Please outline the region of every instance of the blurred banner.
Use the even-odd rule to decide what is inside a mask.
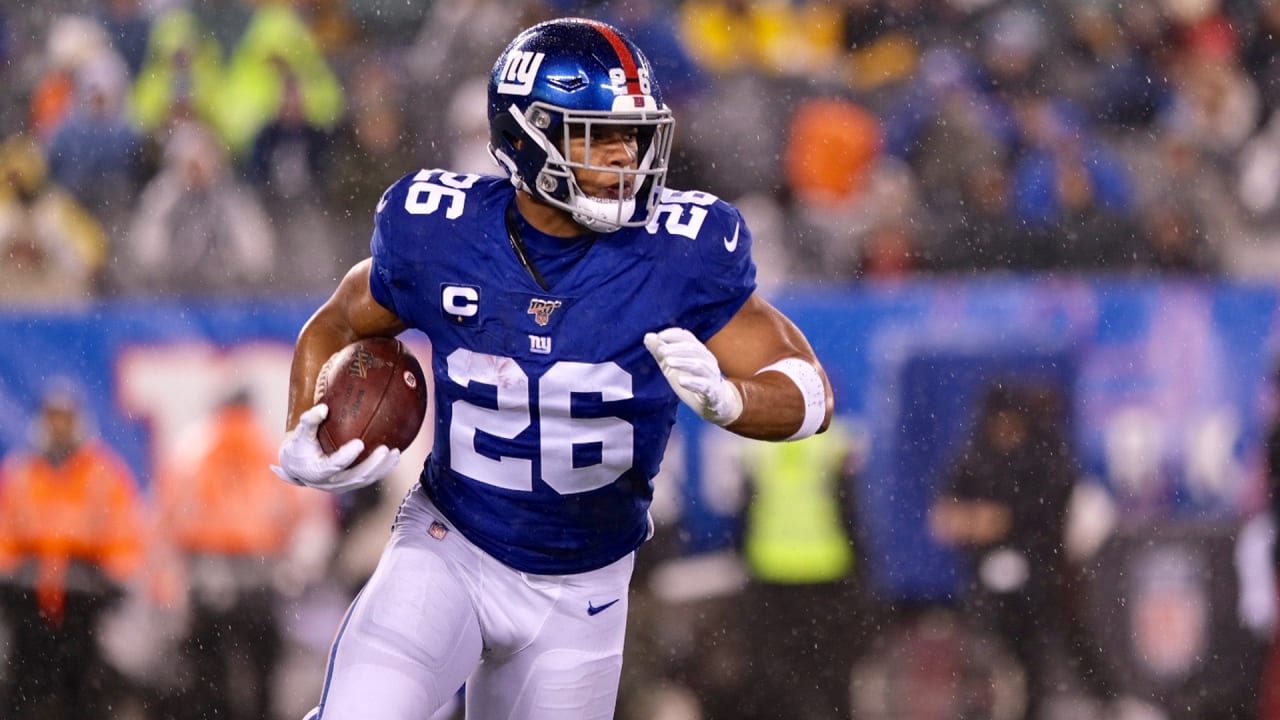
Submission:
[[[1171,279],[995,278],[918,281],[835,290],[792,291],[772,299],[805,330],[834,382],[838,410],[861,435],[867,456],[856,498],[870,544],[865,550],[874,586],[884,597],[929,600],[950,596],[957,583],[955,557],[928,538],[924,517],[944,472],[973,427],[978,401],[987,383],[1003,377],[1034,378],[1060,386],[1069,403],[1072,434],[1084,473],[1110,491],[1125,522],[1183,518],[1233,521],[1258,509],[1264,501],[1262,444],[1274,411],[1272,379],[1277,351],[1277,289],[1269,285]],[[686,518],[694,549],[710,549],[727,543],[730,530],[721,500],[735,484],[727,461],[735,438],[685,415],[681,420],[690,518]]]
[[[1127,693],[1168,709],[1172,718],[1251,717],[1254,709],[1249,700],[1257,697],[1260,665],[1270,633],[1253,632],[1241,610],[1242,593],[1249,583],[1242,583],[1238,524],[1174,520],[1121,528],[1090,563],[1082,618],[1099,644],[1105,670]]]
[[[1056,278],[945,279],[787,291],[771,298],[806,331],[835,384],[838,407],[867,450],[857,501],[872,545],[865,549],[874,581],[885,596],[930,599],[950,593],[955,583],[954,558],[927,538],[923,517],[942,473],[973,425],[975,405],[986,383],[1001,376],[1035,377],[1061,386],[1070,402],[1073,434],[1084,470],[1110,490],[1125,518],[1238,519],[1261,504],[1262,442],[1272,413],[1271,376],[1276,352],[1277,288],[1209,281]],[[193,303],[108,302],[75,312],[0,312],[0,453],[27,443],[30,419],[43,386],[59,375],[79,380],[101,435],[120,450],[147,484],[154,452],[229,392],[248,391],[269,425],[282,430],[291,343],[320,298]],[[664,474],[674,481],[674,510],[690,553],[722,548],[730,539],[735,479],[728,461],[735,437],[683,414]]]

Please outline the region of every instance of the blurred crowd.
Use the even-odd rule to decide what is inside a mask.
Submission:
[[[545,17],[577,13],[614,22],[648,51],[680,127],[671,186],[706,190],[740,204],[756,232],[762,282],[843,281],[916,273],[1001,270],[1280,274],[1280,0],[661,0],[402,2],[370,0],[55,0],[0,8],[0,249],[0,302],[59,305],[105,295],[321,292],[366,251],[372,210],[383,188],[422,166],[493,173],[487,153],[484,87],[492,60],[515,31]]]
[[[211,717],[263,720],[276,715],[280,672],[288,658],[288,604],[328,572],[343,515],[328,497],[280,482],[268,470],[277,450],[273,433],[258,419],[247,391],[231,391],[207,414],[184,429],[176,443],[157,452],[155,476],[146,489],[115,449],[98,436],[81,382],[59,377],[45,388],[31,424],[31,446],[6,454],[0,467],[0,718],[34,720],[80,717],[195,719]]]

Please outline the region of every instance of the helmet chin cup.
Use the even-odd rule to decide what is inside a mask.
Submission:
[[[579,193],[573,200],[574,210],[572,214],[575,222],[595,232],[612,232],[621,228],[624,222],[632,217],[635,211],[636,203],[635,199],[617,201],[593,198]]]

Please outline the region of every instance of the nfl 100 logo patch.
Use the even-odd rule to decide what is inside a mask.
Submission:
[[[548,326],[553,312],[562,305],[562,301],[537,298],[532,298],[527,310],[527,314],[532,315],[538,326],[543,327]]]

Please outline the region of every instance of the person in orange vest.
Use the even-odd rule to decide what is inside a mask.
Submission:
[[[277,439],[258,419],[248,392],[237,391],[221,402],[211,415],[182,434],[162,464],[155,491],[158,513],[159,544],[175,563],[188,621],[181,657],[191,664],[163,716],[175,720],[211,717],[256,720],[274,716],[274,675],[285,647],[279,616],[282,603],[322,573],[332,552],[336,512],[327,498],[278,481],[268,468],[276,457]]]
[[[8,718],[85,718],[110,716],[106,667],[94,636],[103,613],[121,596],[143,561],[145,506],[132,472],[117,453],[100,440],[91,439],[79,394],[73,385],[59,381],[45,394],[34,426],[35,448],[13,452],[0,467],[0,584],[12,639],[9,663],[12,682],[6,709]]]

